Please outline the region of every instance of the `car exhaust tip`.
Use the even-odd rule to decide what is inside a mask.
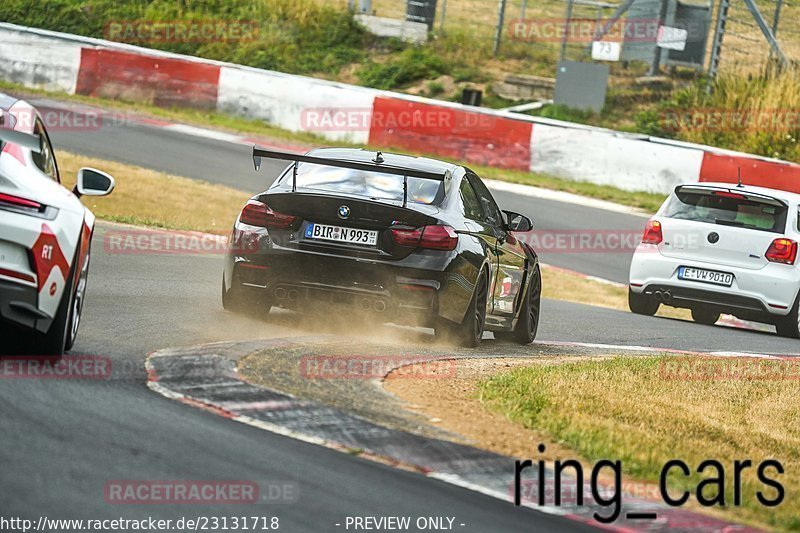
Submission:
[[[373,308],[373,305],[371,301],[367,298],[363,298],[359,300],[359,306],[364,310],[369,310]]]
[[[289,300],[294,301],[298,299],[298,291],[294,289],[288,291],[287,296]]]
[[[653,297],[654,295],[655,300],[659,302],[663,302],[664,300],[664,293],[661,291],[655,291]]]
[[[373,309],[377,312],[381,313],[385,311],[386,309],[386,304],[384,301],[380,300],[376,300],[373,305]]]
[[[287,292],[284,288],[280,287],[279,287],[275,289],[274,293],[276,298],[280,300],[283,300],[287,298]]]
[[[667,303],[671,301],[672,297],[671,293],[667,291],[664,291],[662,295],[662,301],[665,303]]]

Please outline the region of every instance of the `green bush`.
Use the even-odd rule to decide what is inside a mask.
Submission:
[[[591,123],[590,119],[597,115],[591,111],[575,109],[562,105],[554,104],[552,105],[548,105],[543,107],[534,113],[538,116],[559,120],[581,123]]]
[[[451,69],[442,58],[436,55],[427,48],[419,47],[411,47],[404,50],[399,54],[391,57],[385,62],[376,62],[371,60],[362,66],[357,73],[360,82],[364,85],[381,89],[389,89],[408,86],[410,84],[419,80],[435,78],[441,75],[449,73]]]
[[[763,78],[751,78],[740,76],[720,76],[708,92],[705,81],[701,80],[687,88],[673,93],[672,97],[655,108],[638,114],[636,118],[637,129],[641,132],[767,156],[800,162],[800,126],[796,116],[800,107],[800,72],[788,71],[782,74]]]
[[[429,81],[426,86],[428,96],[433,97],[437,96],[441,94],[445,91],[445,87],[442,83],[434,81]]]

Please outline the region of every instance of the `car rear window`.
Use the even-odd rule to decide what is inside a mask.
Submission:
[[[785,230],[788,208],[777,200],[766,198],[762,199],[749,195],[711,189],[703,191],[695,189],[679,189],[669,198],[659,215],[670,218],[703,222],[757,230],[781,233]]]
[[[387,200],[402,202],[403,198],[403,176],[326,166],[305,163],[298,166],[297,183],[298,188],[309,189],[367,197],[372,199]],[[444,193],[441,181],[421,178],[408,177],[408,202],[417,204],[438,205],[444,197]],[[282,181],[291,182],[292,171],[288,171]]]

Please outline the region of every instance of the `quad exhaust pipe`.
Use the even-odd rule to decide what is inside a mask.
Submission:
[[[387,309],[387,305],[385,301],[378,299],[374,300],[370,298],[362,298],[358,300],[358,305],[363,311],[368,311],[372,310],[378,313],[383,313]]]
[[[277,299],[282,301],[287,300],[292,301],[296,301],[299,295],[297,289],[290,289],[288,290],[283,287],[279,287],[274,290],[274,294]]]

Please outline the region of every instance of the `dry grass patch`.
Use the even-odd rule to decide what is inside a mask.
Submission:
[[[111,174],[116,179],[117,187],[109,197],[84,197],[83,202],[100,218],[113,221],[171,229],[192,230],[227,235],[238,213],[250,195],[244,192],[223,186],[185,178],[130,165],[81,156],[65,152],[58,152],[59,170],[65,187],[73,188],[79,167],[93,167]]]
[[[527,428],[485,408],[480,400],[478,387],[482,380],[514,368],[539,364],[556,364],[570,360],[573,356],[548,356],[544,357],[484,358],[455,359],[456,373],[447,379],[399,379],[394,372],[389,374],[382,383],[384,389],[406,402],[403,408],[428,416],[430,424],[464,437],[470,442],[482,448],[511,457],[528,458],[540,443],[546,444],[546,452],[540,456],[547,461],[573,457],[572,451],[556,442],[547,435],[534,429]]]
[[[554,267],[544,266],[542,270],[542,279],[543,297],[553,299],[628,311],[627,294],[627,288],[612,284],[586,278],[578,274]],[[662,305],[656,316],[692,320],[689,310],[670,307]]]
[[[626,357],[517,368],[482,381],[478,387],[481,399],[487,407],[530,429],[543,432],[591,462],[606,458],[622,461],[624,474],[657,484],[663,464],[672,459],[681,459],[694,471],[705,459],[719,460],[725,469],[726,517],[781,529],[800,529],[800,475],[800,403],[800,380],[775,378],[790,375],[785,362],[757,360],[735,361],[739,365],[767,365],[771,379],[695,379],[677,378],[673,366],[676,357]],[[779,480],[786,490],[786,497],[781,505],[771,508],[760,505],[755,494],[761,490],[766,498],[775,498],[775,492],[757,479],[755,467],[745,470],[742,476],[742,507],[733,507],[733,461],[750,459],[754,466],[767,459],[779,459],[785,470],[784,476],[768,470],[768,477]],[[681,489],[693,492],[702,478],[698,473],[689,477],[671,476],[669,482],[675,494]],[[731,359],[680,359],[692,373],[692,366],[712,360],[716,366],[731,364]],[[708,486],[703,495],[712,498],[717,490]]]

